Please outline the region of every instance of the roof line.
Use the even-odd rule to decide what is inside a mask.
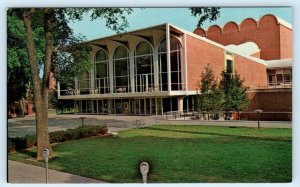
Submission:
[[[127,32],[123,32],[118,34],[110,35],[96,39],[92,39],[85,42],[83,43],[88,43],[102,39],[107,39],[111,37],[118,36],[129,33],[140,31],[153,28],[166,25],[169,23],[163,23],[161,24],[156,25],[143,28],[139,29],[132,30]]]
[[[234,53],[243,57],[247,58],[256,62],[264,65],[267,66],[267,65],[264,60],[242,54],[239,52],[235,50],[229,49],[225,46],[213,41],[206,38],[207,37],[202,37],[192,32],[179,28],[178,27],[171,24],[168,24],[171,26],[175,28],[176,29],[180,30],[180,31],[190,35],[191,36],[206,42],[218,47],[219,47],[229,52]]]

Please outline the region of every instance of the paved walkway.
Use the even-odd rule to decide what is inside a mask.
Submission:
[[[9,160],[8,163],[8,182],[11,183],[45,183],[46,180],[45,175],[45,168],[40,167],[22,163],[14,161]],[[107,183],[105,182],[80,176],[53,170],[49,170],[49,174],[48,183]]]
[[[178,119],[174,120],[164,120],[160,121],[160,124],[164,124],[181,125],[202,125],[221,126],[234,126],[247,127],[251,127],[255,128],[258,126],[258,122],[256,121],[246,121],[238,120],[226,121],[212,120],[206,121],[208,120],[203,121],[195,120],[188,120]],[[292,122],[290,121],[260,121],[260,127],[265,128],[292,128]]]
[[[230,126],[257,127],[257,121],[210,121],[188,120],[179,119],[173,120],[166,120],[161,116],[131,116],[109,115],[49,115],[48,128],[50,132],[72,128],[82,125],[81,117],[86,118],[82,122],[87,125],[108,124],[109,132],[117,132],[128,129],[137,127],[136,122],[139,121],[143,121],[145,125],[149,126],[155,124],[173,124],[196,125],[207,125]],[[35,124],[35,117],[27,117],[21,118],[8,119],[8,137],[24,136],[28,134],[34,134],[36,129]],[[261,127],[272,128],[292,128],[292,123],[284,121],[285,122],[269,121],[260,121]]]
[[[136,127],[136,121],[143,121],[147,125],[155,124],[158,117],[156,116],[137,116],[103,115],[49,115],[48,128],[49,132],[68,129],[69,128],[73,128],[82,125],[82,116],[83,118],[83,124],[88,125],[95,125],[104,124],[102,125],[108,124],[110,132],[116,132]],[[25,118],[18,118],[8,119],[8,137],[25,136],[25,135],[34,134],[36,130],[35,121],[35,117],[30,117],[26,116]]]

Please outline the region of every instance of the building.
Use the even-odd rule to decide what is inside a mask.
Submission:
[[[245,85],[250,88],[249,96],[252,101],[249,110],[256,107],[263,107],[259,101],[254,101],[255,93],[262,92],[277,94],[287,93],[286,97],[290,99],[284,107],[285,112],[291,105],[292,67],[292,25],[273,15],[264,15],[258,20],[247,18],[239,24],[232,22],[227,23],[222,27],[215,25],[210,27],[206,30],[200,28],[190,32],[168,23],[129,32],[125,34],[111,36],[87,42],[92,47],[91,60],[94,65],[94,69],[74,79],[74,88],[62,89],[58,87],[59,99],[73,99],[77,113],[106,114],[155,115],[159,115],[169,111],[194,110],[195,97],[198,88],[196,84],[200,79],[200,75],[205,65],[209,63],[217,76],[228,66],[241,75]]]

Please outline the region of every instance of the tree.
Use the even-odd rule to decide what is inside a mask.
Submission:
[[[220,8],[216,7],[192,7],[194,8],[190,8],[190,10],[192,14],[192,16],[196,17],[199,16],[199,20],[197,24],[197,26],[199,29],[202,25],[204,21],[209,20],[210,22],[213,21],[217,20],[218,17],[220,17]]]
[[[128,8],[25,8],[21,9],[17,8],[8,10],[16,17],[10,17],[17,21],[23,21],[20,24],[20,30],[24,30],[24,34],[20,35],[19,40],[24,41],[27,51],[27,57],[30,69],[30,77],[32,81],[34,99],[36,114],[37,151],[37,160],[42,159],[42,150],[47,147],[52,155],[51,147],[49,142],[48,127],[48,94],[49,90],[48,85],[51,70],[58,76],[58,70],[61,77],[56,77],[59,79],[62,77],[72,77],[81,73],[89,69],[90,62],[89,57],[89,48],[83,43],[84,37],[75,37],[72,30],[68,25],[68,21],[81,20],[84,14],[90,14],[91,20],[104,19],[107,27],[119,33],[125,30],[128,24],[125,14],[131,14],[132,9]],[[218,13],[218,8],[191,8],[192,14],[195,16],[199,15],[202,16],[199,21],[203,21],[207,19],[214,20]]]
[[[238,72],[233,73],[227,73],[232,71],[222,71],[221,76],[220,87],[224,92],[225,96],[224,111],[241,111],[247,108],[249,104],[249,100],[246,91],[247,93],[247,88],[243,86],[243,81],[240,77],[240,75],[236,73]]]
[[[7,20],[7,36],[8,34],[7,41],[7,91],[8,91],[7,102],[8,106],[9,106],[17,101],[21,101],[23,97],[28,100],[28,92],[31,91],[30,84],[31,78],[30,74],[30,70],[28,58],[28,54],[26,49],[26,45],[24,41],[25,31],[22,20],[18,18],[14,11],[8,10],[7,15],[8,15]],[[38,36],[37,32],[34,36]],[[40,51],[37,52],[40,53]],[[38,42],[41,43],[43,42]]]
[[[210,64],[207,64],[201,73],[201,81],[199,81],[197,85],[202,93],[198,96],[198,110],[201,111],[206,111],[210,112],[214,111],[214,112],[222,110],[222,108],[224,101],[224,94],[222,90],[218,87],[218,83]]]
[[[22,9],[11,9],[7,12],[11,12],[15,17],[9,17],[17,21],[22,20],[20,24],[20,30],[24,30],[24,34],[21,34],[19,38],[25,42],[30,70],[30,76],[32,81],[36,114],[37,151],[37,158],[38,160],[42,159],[42,151],[47,147],[52,155],[51,147],[49,142],[48,127],[48,94],[49,90],[48,86],[50,71],[53,70],[58,69],[60,59],[67,59],[60,56],[69,56],[70,62],[74,63],[89,64],[88,53],[88,48],[84,48],[87,50],[78,50],[79,48],[83,49],[82,38],[74,37],[72,30],[68,25],[68,22],[72,20],[81,20],[84,13],[89,13],[92,20],[100,18],[104,19],[106,22],[106,26],[117,32],[123,31],[128,25],[127,21],[124,14],[129,14],[133,11],[128,8],[83,8],[79,9],[73,8],[26,8]],[[35,40],[37,33],[41,35],[43,39],[38,41]],[[67,52],[68,55],[65,55],[61,52]],[[38,53],[43,50],[42,54]],[[40,74],[43,76],[40,78]]]

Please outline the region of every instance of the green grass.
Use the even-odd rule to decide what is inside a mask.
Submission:
[[[146,160],[150,166],[150,170],[148,178],[148,182],[154,182],[158,183],[167,182],[255,182],[291,182],[292,174],[292,144],[291,140],[292,133],[292,129],[268,129],[240,128],[201,126],[157,125],[148,128],[134,129],[122,132],[118,136],[107,138],[97,138],[72,141],[54,145],[53,150],[55,151],[56,157],[50,160],[49,165],[50,168],[88,177],[111,182],[141,182],[141,177],[138,168],[139,163]],[[43,163],[29,160],[34,154],[34,148],[16,153],[9,154],[9,159],[21,161],[37,165],[43,165]]]

